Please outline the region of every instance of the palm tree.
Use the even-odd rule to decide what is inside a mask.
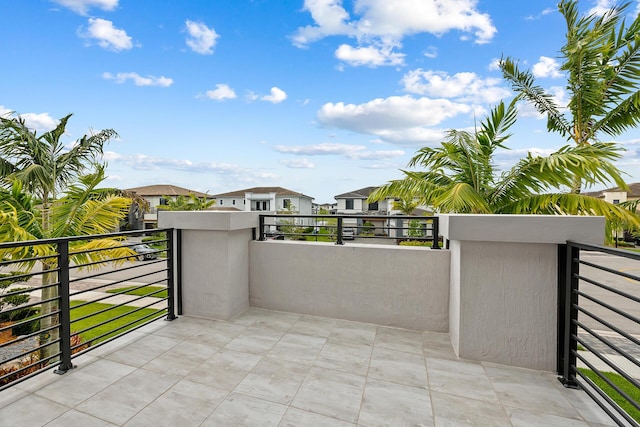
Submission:
[[[30,130],[22,117],[0,117],[0,187],[11,188],[10,192],[3,192],[3,226],[0,230],[0,241],[19,241],[52,237],[62,237],[77,234],[93,234],[108,227],[108,232],[117,229],[108,218],[114,214],[105,204],[104,225],[89,221],[81,228],[71,227],[78,221],[70,216],[61,224],[58,219],[64,217],[60,212],[63,208],[57,200],[58,194],[66,190],[71,192],[63,199],[72,202],[68,197],[74,192],[76,182],[87,190],[91,188],[91,201],[87,200],[87,207],[94,205],[93,200],[99,200],[94,185],[83,180],[104,178],[104,166],[95,163],[98,156],[102,154],[104,144],[118,134],[112,129],[103,130],[95,134],[82,136],[67,150],[61,140],[71,114],[61,118],[56,128],[40,135],[34,130]],[[46,273],[54,269],[51,263],[43,262],[43,284],[56,282],[55,272]],[[42,289],[42,300],[54,299],[58,296],[56,286]],[[57,309],[57,301],[43,303],[42,314],[54,313]],[[57,316],[52,314],[41,321],[43,330],[48,323],[54,324]],[[46,358],[53,350],[48,346],[41,354]],[[93,169],[92,173],[82,176],[89,168]],[[120,198],[118,203],[124,203],[127,199]],[[103,215],[98,209],[95,215]]]
[[[182,195],[177,196],[175,200],[168,196],[163,196],[167,201],[167,205],[162,205],[157,207],[158,210],[185,211],[195,211],[207,209],[216,204],[215,200],[208,200],[207,197],[199,197],[193,193],[189,193],[188,196]]]
[[[51,203],[48,214],[49,227],[45,228],[40,203],[23,190],[21,181],[14,180],[11,190],[0,189],[0,241],[4,242],[25,241],[107,233],[112,232],[126,213],[130,203],[130,199],[106,193],[96,188],[105,178],[105,170],[103,165],[95,165],[95,170],[91,173],[78,177],[78,182],[69,186],[63,197]],[[45,287],[58,282],[56,269],[57,263],[55,245],[48,244],[0,250],[0,259],[20,259],[52,256],[42,260],[42,301],[54,300],[42,303],[42,314],[58,312],[57,286]],[[88,242],[82,241],[70,242],[70,259],[78,264],[106,261],[115,258],[126,257],[133,254],[130,248],[122,247],[122,242],[112,238],[100,238]],[[58,314],[52,314],[41,319],[41,329],[45,330],[58,324]],[[41,345],[59,338],[57,329],[52,329],[41,337]],[[57,352],[54,345],[45,347],[41,353],[41,360],[45,361]],[[34,266],[33,262],[23,264],[24,268],[31,270]],[[103,249],[84,253],[77,253],[90,249]]]
[[[589,184],[608,181],[612,177],[619,186],[626,185],[612,161],[620,157],[620,150],[615,144],[598,142],[574,146],[566,146],[546,157],[527,155],[508,171],[500,172],[494,162],[495,151],[499,148],[507,149],[504,144],[509,137],[508,130],[515,122],[517,112],[514,99],[507,108],[502,102],[492,110],[475,132],[452,130],[448,131],[448,139],[435,148],[424,147],[410,160],[409,167],[421,166],[425,171],[403,170],[404,179],[392,181],[373,192],[370,197],[371,201],[392,197],[407,199],[417,198],[420,204],[432,206],[436,211],[450,213],[501,214],[560,214],[603,215],[610,221],[618,221],[636,225],[640,224],[637,216],[629,211],[599,199],[580,194],[560,192],[560,188],[570,186],[577,177]]]
[[[520,97],[532,103],[539,112],[547,116],[547,128],[579,146],[599,141],[599,134],[615,137],[640,124],[640,75],[637,70],[640,65],[640,14],[626,27],[624,19],[629,3],[613,7],[601,16],[593,15],[579,17],[577,0],[562,0],[557,7],[567,23],[566,42],[561,49],[562,69],[567,76],[566,88],[570,99],[567,106],[558,106],[552,95],[534,83],[534,75],[529,70],[520,70],[516,61],[510,58],[502,59],[500,65],[504,77]],[[572,192],[579,193],[582,185],[580,177],[576,175],[576,182],[572,183]]]

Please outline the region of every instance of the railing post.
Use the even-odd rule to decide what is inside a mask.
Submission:
[[[183,315],[182,300],[182,235],[182,229],[175,229],[176,237],[176,251],[175,255],[176,261],[176,267],[175,280],[174,287],[177,294],[177,315]]]
[[[175,300],[174,283],[175,285],[174,276],[174,263],[175,259],[174,242],[174,230],[172,229],[165,232],[168,240],[167,243],[167,282],[167,300],[168,304],[167,311],[167,316],[165,320],[171,321],[176,319],[175,312]]]
[[[336,244],[338,245],[342,245],[344,244],[343,237],[343,219],[340,215],[337,218],[337,235]]]
[[[264,215],[260,214],[259,217],[259,241],[265,241],[265,235],[264,224],[265,222]]]
[[[441,249],[439,245],[439,218],[437,217],[433,217],[433,221],[432,222],[433,226],[432,235],[433,239],[432,244],[432,249]]]
[[[58,266],[59,296],[60,312],[59,316],[60,322],[60,347],[61,353],[59,366],[54,372],[58,374],[63,374],[74,367],[71,361],[71,332],[69,278],[69,249],[67,240],[60,240],[57,245],[58,249]]]
[[[575,375],[572,371],[576,369],[577,340],[573,337],[577,335],[577,325],[573,320],[577,320],[578,312],[577,308],[578,296],[577,292],[578,288],[579,261],[580,251],[578,247],[573,246],[571,242],[567,242],[566,265],[566,271],[564,287],[564,317],[563,334],[564,338],[563,349],[563,368],[561,381],[566,388],[579,388]]]

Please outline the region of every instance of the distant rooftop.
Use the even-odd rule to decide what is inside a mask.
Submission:
[[[588,192],[582,193],[588,196],[599,198],[604,198],[604,193],[609,192],[618,192],[625,191],[617,187],[613,187],[608,189],[598,191]],[[640,183],[632,183],[628,185],[629,189],[627,192],[627,198],[640,198]]]
[[[369,195],[379,187],[375,186],[371,187],[367,187],[349,192],[342,194],[334,196],[334,198],[338,199],[339,198],[360,198],[364,199],[368,198]]]
[[[217,198],[222,197],[244,197],[246,193],[255,193],[262,194],[275,193],[279,196],[292,196],[305,197],[313,199],[313,197],[281,187],[252,187],[254,188],[249,188],[230,192],[217,194],[212,196]]]
[[[141,196],[178,196],[182,195],[187,196],[190,194],[194,194],[198,197],[205,197],[209,199],[213,199],[213,196],[200,192],[172,185],[160,184],[158,185],[153,185],[131,188],[124,190],[127,191],[134,192]]]

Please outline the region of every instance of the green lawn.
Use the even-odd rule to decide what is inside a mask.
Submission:
[[[622,408],[632,417],[637,421],[640,422],[640,412],[623,397],[620,395],[594,372],[585,368],[578,368],[582,373],[590,379]],[[629,395],[635,402],[640,402],[640,390],[620,375],[616,373],[604,372],[603,374],[613,383],[619,388]]]
[[[115,293],[124,292],[126,295],[141,296],[157,291],[162,291],[155,294],[151,295],[151,297],[162,298],[167,298],[168,294],[166,289],[164,287],[152,286],[148,286],[143,288],[135,289],[135,285],[130,287],[125,287],[105,291],[108,293]]]
[[[80,331],[123,314],[128,313],[136,309],[136,307],[128,306],[120,306],[106,312],[75,322],[74,320],[104,309],[115,306],[109,304],[97,303],[93,303],[77,308],[73,307],[83,303],[83,301],[71,301],[71,318],[72,322],[71,327],[72,331]],[[104,324],[81,334],[82,341],[86,342],[135,320],[150,314],[162,311],[155,309],[145,308],[131,314]],[[94,342],[93,344],[107,339],[150,320],[152,318],[146,318],[127,327],[105,336]]]
[[[325,228],[320,228],[318,232],[318,234],[305,236],[306,241],[330,242],[334,242],[335,240],[335,236],[331,236],[330,231]]]

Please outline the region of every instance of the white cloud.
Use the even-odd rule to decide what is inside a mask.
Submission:
[[[9,119],[18,116],[24,120],[27,128],[41,132],[49,131],[55,128],[59,124],[59,120],[53,118],[47,113],[30,113],[18,114],[2,105],[0,105],[0,117]]]
[[[217,40],[219,36],[213,28],[209,28],[203,23],[194,22],[186,19],[185,23],[189,36],[186,40],[186,44],[195,52],[201,54],[212,54]]]
[[[96,39],[99,46],[109,50],[118,51],[131,49],[133,45],[131,37],[127,35],[126,30],[115,28],[111,21],[98,18],[89,18],[88,22],[89,25],[86,31],[80,30],[79,35],[84,38],[92,39]]]
[[[318,112],[318,120],[323,126],[345,129],[365,134],[375,135],[385,141],[400,145],[415,145],[441,141],[443,131],[430,128],[458,115],[472,112],[473,108],[466,104],[457,103],[444,99],[414,98],[408,95],[403,97],[395,96],[383,99],[376,99],[363,104],[326,103]]]
[[[52,0],[53,2],[65,7],[81,15],[86,15],[89,8],[95,7],[102,10],[107,11],[112,11],[118,6],[119,0]]]
[[[237,97],[235,91],[226,84],[216,84],[216,89],[207,91],[206,96],[211,99],[221,101],[227,99],[233,99]]]
[[[287,97],[287,96],[286,92],[277,87],[273,86],[270,91],[270,95],[266,95],[261,97],[260,99],[264,101],[267,101],[275,104],[283,102]]]
[[[273,148],[278,152],[283,153],[297,155],[309,155],[313,156],[328,155],[335,155],[342,156],[349,159],[356,160],[376,160],[396,158],[405,154],[403,150],[383,150],[369,151],[365,145],[355,145],[336,143],[321,143],[317,144],[298,146],[289,146],[279,145]]]
[[[438,55],[438,51],[437,47],[433,46],[429,46],[423,53],[425,57],[430,58],[432,59],[437,57]]]
[[[416,69],[408,72],[403,76],[402,83],[404,86],[404,90],[411,93],[436,97],[456,99],[467,102],[473,102],[483,104],[497,102],[504,98],[511,96],[511,92],[505,88],[499,86],[504,83],[501,79],[491,78],[484,79],[472,72],[463,72],[450,76],[446,72],[420,69]]]
[[[130,72],[113,74],[108,72],[106,72],[102,75],[105,80],[113,80],[117,83],[121,84],[126,82],[128,80],[132,80],[136,86],[153,86],[168,87],[173,84],[173,79],[162,76],[158,77],[150,75],[145,77],[141,76],[134,72]]]
[[[549,57],[541,56],[538,62],[533,66],[532,71],[534,76],[540,78],[544,78],[549,77],[554,78],[558,78],[562,76],[560,72],[558,62],[554,59]]]
[[[315,165],[308,160],[304,158],[300,159],[284,159],[279,162],[289,168],[300,169],[311,169],[315,168]]]
[[[479,12],[476,7],[478,0],[405,0],[392,2],[388,0],[354,0],[353,13],[359,17],[352,20],[348,12],[344,9],[342,0],[305,0],[303,10],[310,12],[315,24],[298,28],[292,39],[295,46],[304,47],[315,41],[328,36],[339,35],[354,37],[360,40],[384,40],[398,42],[408,35],[427,32],[438,36],[453,30],[458,30],[466,34],[473,33],[476,43],[486,43],[491,40],[497,31],[488,14]]]
[[[617,2],[614,0],[598,0],[594,6],[586,13],[589,15],[594,14],[600,16],[604,15],[608,11],[615,6]]]
[[[338,59],[352,66],[371,66],[369,67],[403,65],[405,55],[397,52],[392,52],[393,46],[383,46],[379,47],[371,46],[355,48],[346,44],[341,44],[336,51],[335,55]]]

